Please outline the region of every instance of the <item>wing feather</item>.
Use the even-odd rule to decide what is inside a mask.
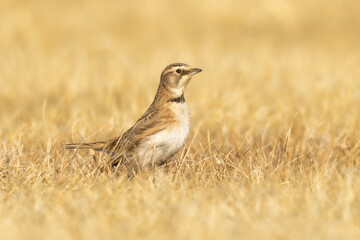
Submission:
[[[140,117],[133,127],[129,129],[120,136],[116,138],[110,139],[106,144],[104,148],[107,153],[111,154],[111,160],[112,165],[116,165],[121,162],[123,158],[131,158],[128,153],[134,153],[135,148],[150,138],[150,136],[156,133],[165,129],[164,120],[160,111],[155,108],[149,108],[142,117]]]

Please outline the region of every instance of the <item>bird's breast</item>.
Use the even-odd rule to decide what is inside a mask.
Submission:
[[[171,118],[170,116],[168,123],[163,131],[161,131],[153,137],[152,141],[154,145],[160,146],[164,146],[169,150],[170,154],[179,150],[184,144],[188,136],[190,127],[190,113],[188,107],[186,103],[171,103],[169,110]]]
[[[141,155],[144,156],[143,160],[143,164],[146,165],[151,162],[151,158],[155,157],[155,162],[164,162],[171,156],[178,152],[184,144],[188,136],[190,127],[190,113],[188,107],[186,103],[172,103],[168,109],[169,113],[169,119],[165,123],[164,129],[152,135],[146,142]]]
[[[169,135],[173,140],[174,145],[177,150],[175,151],[178,151],[184,144],[188,136],[190,127],[190,114],[189,109],[185,101],[182,103],[174,103],[172,104],[173,106],[172,110],[175,118],[175,121],[174,126],[168,128]]]

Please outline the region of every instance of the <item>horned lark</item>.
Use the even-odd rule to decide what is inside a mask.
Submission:
[[[190,125],[190,112],[184,97],[184,90],[192,76],[202,71],[200,68],[194,68],[182,63],[177,63],[167,66],[162,72],[159,86],[153,102],[145,113],[138,119],[134,125],[120,136],[106,141],[99,142],[66,144],[63,148],[70,149],[91,149],[108,153],[110,157],[108,166],[115,167],[125,165],[136,171],[149,169],[153,166],[160,166],[172,159],[175,154],[182,148],[188,136]]]

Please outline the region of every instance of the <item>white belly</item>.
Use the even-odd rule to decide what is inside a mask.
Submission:
[[[178,152],[184,144],[188,136],[190,127],[190,113],[188,107],[186,103],[173,103],[174,105],[173,111],[175,115],[178,122],[177,126],[171,125],[167,126],[164,130],[159,132],[155,134],[147,141],[144,144],[141,151],[138,153],[139,161],[143,167],[150,167],[153,163],[157,165],[166,161],[170,157]]]

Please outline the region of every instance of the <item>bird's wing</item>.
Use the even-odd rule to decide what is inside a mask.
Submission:
[[[165,120],[162,115],[161,112],[154,108],[150,108],[145,113],[134,125],[134,126],[129,129],[120,136],[116,138],[110,139],[105,146],[105,151],[111,154],[113,159],[118,159],[123,155],[132,151],[143,142],[148,140],[150,136],[156,133],[165,129],[164,120]]]

